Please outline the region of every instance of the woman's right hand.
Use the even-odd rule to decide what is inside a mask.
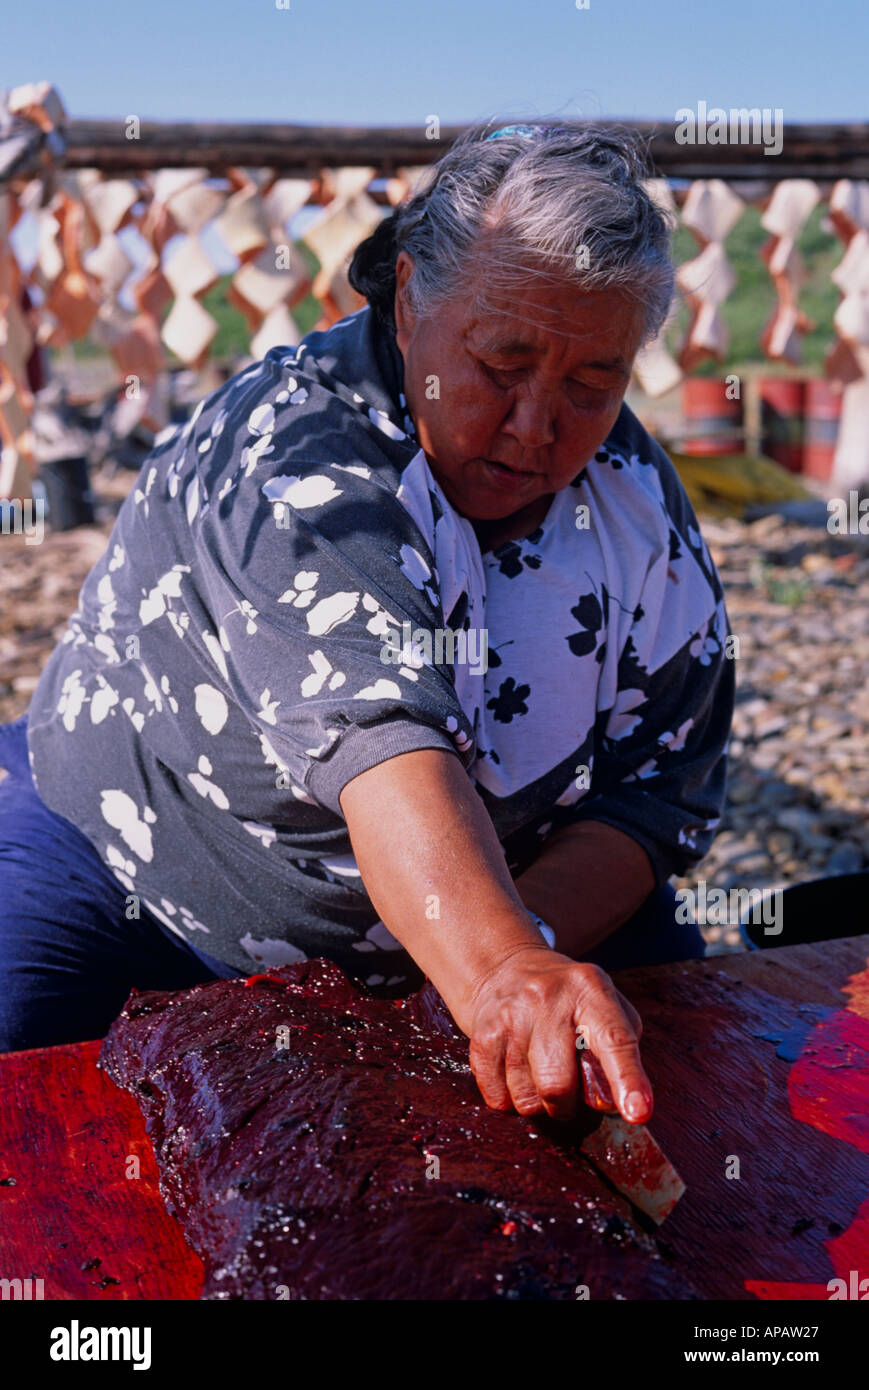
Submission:
[[[340,802],[364,885],[383,922],[437,988],[459,1028],[470,1038],[470,1061],[485,1102],[494,1108],[567,1117],[574,1109],[579,1093],[578,1057],[593,1058],[601,1082],[588,1098],[601,1109],[610,1098],[629,1122],[644,1122],[652,1112],[652,1090],[639,1059],[640,1018],[603,971],[546,947],[512,881],[490,817],[456,754],[439,749],[421,749],[389,758],[351,780],[342,790]]]
[[[515,1109],[524,1116],[544,1111],[553,1118],[566,1119],[574,1112],[580,1092],[580,1056],[593,1056],[606,1079],[617,1107],[628,1122],[643,1123],[650,1118],[653,1106],[652,1088],[640,1061],[639,1044],[642,1028],[639,1016],[605,972],[593,964],[576,962],[543,946],[516,950],[486,976],[475,990],[470,1016],[470,1063],[486,1105],[499,1110]]]

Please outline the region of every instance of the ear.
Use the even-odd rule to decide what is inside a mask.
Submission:
[[[403,353],[415,323],[415,318],[407,300],[406,286],[414,270],[414,261],[407,251],[401,250],[396,260],[395,271],[396,288],[395,286],[394,313],[396,328],[396,341]]]

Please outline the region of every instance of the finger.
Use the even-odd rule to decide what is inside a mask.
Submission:
[[[506,1044],[502,1034],[472,1038],[469,1049],[469,1062],[486,1105],[496,1110],[512,1110],[512,1103],[505,1075],[505,1058]]]
[[[585,1002],[582,1014],[583,1031],[609,1082],[613,1097],[622,1115],[630,1122],[642,1123],[650,1118],[653,1106],[652,1089],[641,1063],[637,1036],[617,999],[599,984],[591,998]]]
[[[625,1012],[638,1040],[642,1039],[643,1027],[640,1015],[628,999],[613,985],[614,995],[623,1011]]]
[[[505,1075],[513,1105],[520,1114],[527,1115],[537,1113],[544,1107],[535,1083],[529,1063],[527,1049],[529,1044],[519,1039],[511,1038],[507,1045],[505,1061]]]
[[[569,1023],[556,1027],[533,1027],[528,1049],[528,1064],[536,1091],[547,1114],[552,1118],[566,1120],[574,1113],[579,1085],[576,1050]]]
[[[596,1046],[601,1064],[610,1085],[610,1091],[622,1115],[631,1123],[645,1123],[651,1116],[653,1105],[652,1088],[641,1062],[638,1043],[624,1016],[603,1023],[596,1033]]]

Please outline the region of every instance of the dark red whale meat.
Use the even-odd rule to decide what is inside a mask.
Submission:
[[[204,1299],[574,1299],[585,1284],[591,1298],[689,1296],[621,1196],[609,1190],[587,1160],[551,1126],[486,1108],[467,1063],[467,1045],[432,985],[403,1001],[372,999],[329,962],[318,959],[240,980],[223,981],[182,992],[134,992],[103,1044],[99,1065],[139,1101],[157,1156],[164,1198],[206,1266]]]

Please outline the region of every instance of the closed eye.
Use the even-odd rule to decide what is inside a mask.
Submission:
[[[511,368],[495,367],[478,359],[481,365],[489,377],[499,386],[512,386],[526,372],[526,368]]]
[[[614,387],[589,384],[578,379],[571,378],[566,381],[565,386],[573,399],[578,399],[584,404],[604,403],[612,394]],[[528,367],[502,367],[494,366],[481,359],[476,359],[496,385],[504,389],[508,389],[516,384],[528,371]]]
[[[572,400],[576,403],[588,406],[604,408],[609,402],[613,393],[613,388],[608,388],[593,386],[573,380],[568,383]]]
[[[611,388],[595,387],[574,379],[568,379],[563,388],[571,401],[586,405],[603,404],[611,393]],[[490,379],[499,389],[508,390],[519,384],[528,374],[529,369],[524,367],[494,367],[481,361],[481,365]]]

